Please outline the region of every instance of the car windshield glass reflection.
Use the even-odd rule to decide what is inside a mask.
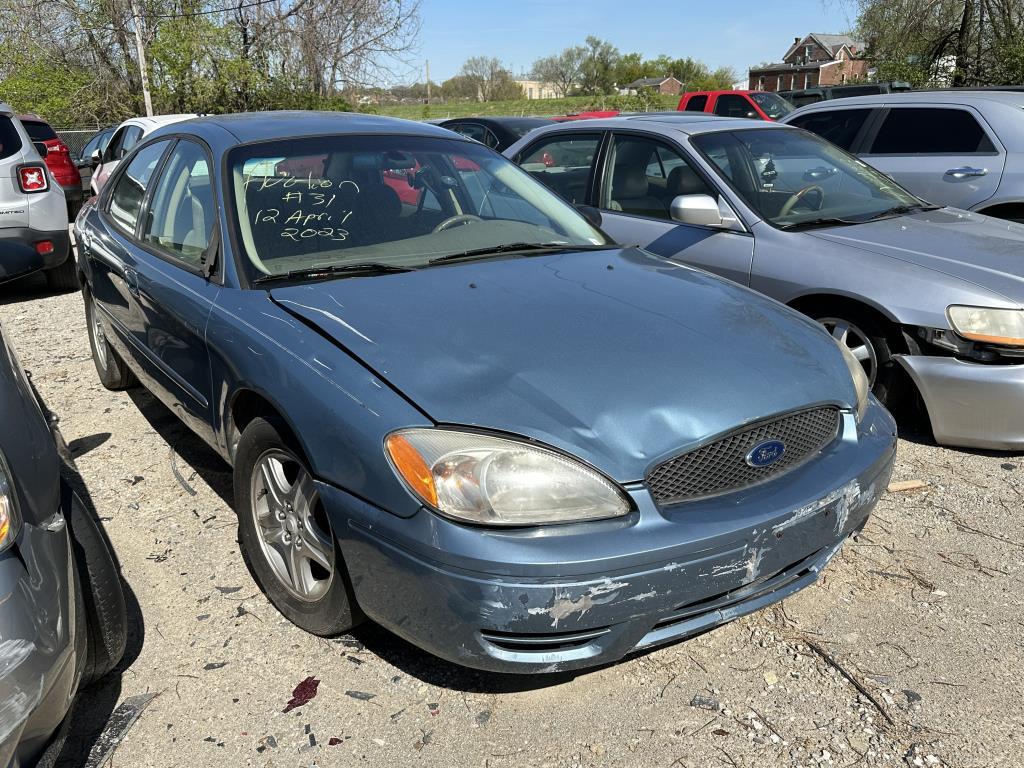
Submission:
[[[332,136],[264,143],[236,148],[229,155],[237,234],[248,260],[250,279],[273,278],[313,270],[341,274],[337,268],[352,265],[417,268],[454,254],[508,253],[511,245],[523,245],[523,252],[536,252],[535,246],[578,248],[605,244],[605,238],[574,209],[506,159],[477,144],[445,139],[384,136]]]
[[[819,225],[850,224],[924,208],[926,204],[862,161],[807,132],[787,129],[754,129],[703,134],[694,138],[693,143],[753,210],[766,220],[781,228],[790,229]]]
[[[761,93],[754,93],[750,96],[760,108],[773,120],[777,120],[788,114],[794,110],[793,106],[789,104],[786,100],[774,93],[766,92]]]

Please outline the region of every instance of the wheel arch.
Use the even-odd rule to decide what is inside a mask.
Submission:
[[[992,217],[1011,220],[1024,221],[1024,200],[1018,200],[1014,201],[1003,201],[977,209],[975,212]]]
[[[256,417],[273,418],[288,433],[283,436],[290,441],[309,467],[315,474],[315,468],[311,460],[311,455],[299,431],[281,408],[265,393],[253,387],[243,386],[236,389],[229,398],[225,409],[224,428],[225,444],[229,460],[233,464],[239,440],[243,431]]]
[[[850,309],[867,314],[880,322],[900,329],[902,325],[897,317],[884,307],[862,296],[854,296],[840,292],[820,291],[803,294],[792,299],[787,302],[788,306],[814,319],[814,311],[823,311],[832,314],[839,307]]]

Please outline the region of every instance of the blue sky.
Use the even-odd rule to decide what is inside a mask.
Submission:
[[[713,67],[732,66],[741,76],[750,65],[780,58],[794,37],[811,32],[846,32],[856,20],[841,0],[731,0],[714,2],[687,0],[518,0],[421,0],[422,25],[417,60],[421,78],[424,59],[430,60],[431,77],[436,83],[453,76],[466,58],[481,54],[496,56],[516,72],[528,71],[535,58],[553,53],[593,35],[609,40],[623,52],[639,51],[651,56],[664,53],[677,57],[691,56]]]

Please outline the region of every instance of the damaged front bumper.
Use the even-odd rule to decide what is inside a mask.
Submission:
[[[939,444],[998,450],[1021,450],[1024,445],[1024,365],[1001,365],[966,361],[951,357],[916,355],[901,355],[896,358],[909,374],[925,403],[935,439]]]
[[[890,415],[873,400],[860,426],[847,413],[841,436],[818,457],[772,482],[717,497],[659,509],[641,484],[627,488],[638,510],[623,519],[518,530],[494,530],[456,524],[426,510],[403,520],[323,483],[318,486],[344,555],[357,601],[368,616],[420,647],[456,663],[489,671],[531,673],[577,669],[616,661],[631,652],[691,636],[782,599],[812,583],[850,534],[862,527],[888,481],[895,454],[895,425]]]

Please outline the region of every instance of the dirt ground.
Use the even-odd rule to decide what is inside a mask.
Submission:
[[[860,540],[849,542],[816,585],[779,605],[694,639],[577,676],[509,678],[469,671],[431,657],[372,624],[332,642],[312,637],[284,622],[259,591],[239,555],[228,467],[143,390],[112,394],[99,385],[90,356],[80,294],[50,295],[40,279],[0,289],[0,321],[59,423],[120,562],[129,592],[132,634],[121,673],[81,697],[62,765],[82,765],[107,717],[121,699],[147,691],[158,694],[112,757],[113,766],[565,766],[1024,766],[1024,515],[1024,456],[941,449],[923,440],[901,439],[894,481],[921,481],[918,488],[885,494]],[[311,676],[320,682],[313,700],[284,712],[296,686]]]

